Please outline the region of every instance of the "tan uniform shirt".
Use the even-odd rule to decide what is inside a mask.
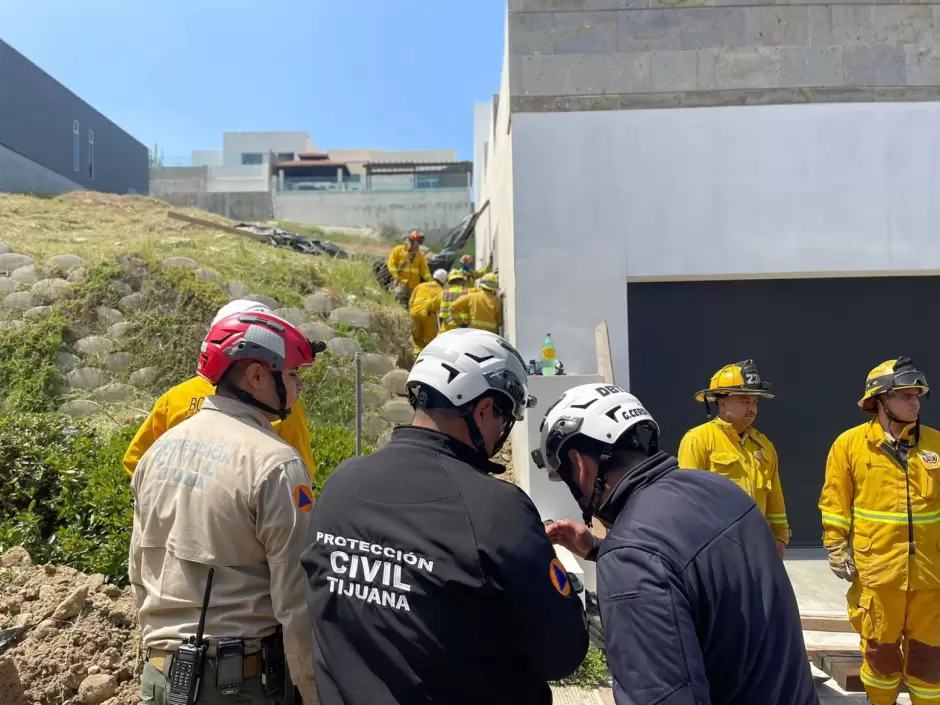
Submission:
[[[244,638],[250,646],[282,625],[289,670],[306,703],[316,702],[312,653],[312,630],[306,606],[305,577],[299,558],[304,547],[313,499],[307,468],[295,450],[277,435],[263,413],[239,401],[208,395],[200,412],[164,433],[142,457],[133,476],[134,520],[128,573],[135,590],[143,647],[174,650],[183,639],[196,632],[209,566],[216,568],[204,633],[214,654],[214,640],[221,637]]]

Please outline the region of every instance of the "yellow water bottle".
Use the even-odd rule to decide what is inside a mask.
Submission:
[[[542,365],[542,376],[555,376],[556,372],[556,359],[554,343],[550,334],[546,334],[543,344],[541,353]]]

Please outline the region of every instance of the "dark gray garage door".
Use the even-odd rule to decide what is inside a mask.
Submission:
[[[768,435],[777,448],[789,519],[794,534],[793,545],[820,545],[821,531],[817,506],[829,446],[840,432],[869,418],[855,407],[868,371],[883,360],[910,355],[935,386],[940,384],[940,319],[930,313],[940,298],[940,277],[851,278],[696,282],[628,283],[630,386],[662,426],[664,449],[674,453],[685,430],[704,421],[704,407],[692,398],[722,365],[753,357],[764,379],[772,382],[776,398],[762,401],[756,427]],[[940,386],[923,407],[922,422],[935,427],[940,419]]]

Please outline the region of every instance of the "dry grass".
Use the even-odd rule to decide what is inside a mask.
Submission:
[[[256,292],[273,296],[284,305],[300,305],[304,291],[321,286],[354,295],[362,301],[384,306],[394,304],[391,295],[376,284],[371,269],[372,256],[387,252],[388,246],[364,238],[357,244],[353,236],[344,236],[341,246],[353,252],[358,248],[371,255],[345,260],[310,256],[271,246],[248,237],[170,219],[167,214],[171,207],[160,201],[142,196],[120,196],[90,192],[74,192],[53,198],[0,194],[0,239],[15,251],[32,256],[40,263],[57,254],[77,254],[91,263],[112,260],[131,251],[153,261],[173,256],[188,256],[203,267],[217,270],[225,280],[242,281]],[[192,208],[173,208],[178,212],[227,225],[234,223],[223,217]]]

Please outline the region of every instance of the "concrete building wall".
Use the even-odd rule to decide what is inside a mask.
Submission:
[[[940,249],[936,245],[936,223],[940,221],[936,184],[940,182],[940,103],[879,103],[525,114],[513,115],[513,150],[516,341],[524,355],[536,352],[545,333],[551,331],[567,371],[588,374],[596,370],[593,329],[601,319],[609,323],[617,383],[629,385],[626,281],[888,274],[940,272]]]
[[[492,117],[492,104],[488,102],[479,102],[474,104],[474,118],[473,157],[473,198],[478,207],[483,204],[480,200],[481,185],[486,176],[486,167],[488,159],[488,148],[490,138],[493,132]]]
[[[0,41],[0,145],[61,176],[65,180],[56,182],[60,187],[69,182],[92,190],[125,194],[129,192],[148,193],[148,153],[146,147],[6,43]],[[26,175],[23,180],[39,185],[52,183]]]
[[[0,192],[15,193],[33,193],[50,194],[63,193],[81,189],[82,187],[51,170],[36,163],[19,154],[0,145]]]
[[[192,150],[191,155],[192,166],[223,166],[224,160],[224,155],[222,150]]]
[[[779,0],[773,4],[754,0],[509,0],[509,44],[513,111],[586,111],[662,107],[856,101],[934,100],[940,97],[940,7],[935,2],[899,3],[895,0],[867,0],[863,3],[811,3],[807,0]]]
[[[207,189],[210,192],[260,192],[270,190],[270,166],[266,164],[258,165],[209,166]]]
[[[150,169],[149,190],[150,195],[156,198],[163,198],[164,195],[172,193],[205,193],[208,189],[208,166],[194,166],[192,167],[154,167]]]
[[[281,132],[223,132],[223,166],[230,166],[241,165],[242,153],[261,153],[266,164],[269,157],[269,152],[277,153],[292,152],[295,157],[301,153],[317,151],[317,147],[305,132],[299,131],[285,131]]]
[[[274,211],[276,219],[327,227],[373,227],[390,226],[400,230],[422,229],[431,242],[443,236],[471,212],[469,189],[426,189],[417,191],[379,192],[336,192],[322,193],[300,192],[277,192],[274,197]]]
[[[233,220],[244,221],[264,221],[271,220],[274,216],[272,198],[270,193],[244,192],[216,193],[200,192],[174,192],[163,194],[157,197],[173,206],[182,207],[193,207],[224,216]]]

